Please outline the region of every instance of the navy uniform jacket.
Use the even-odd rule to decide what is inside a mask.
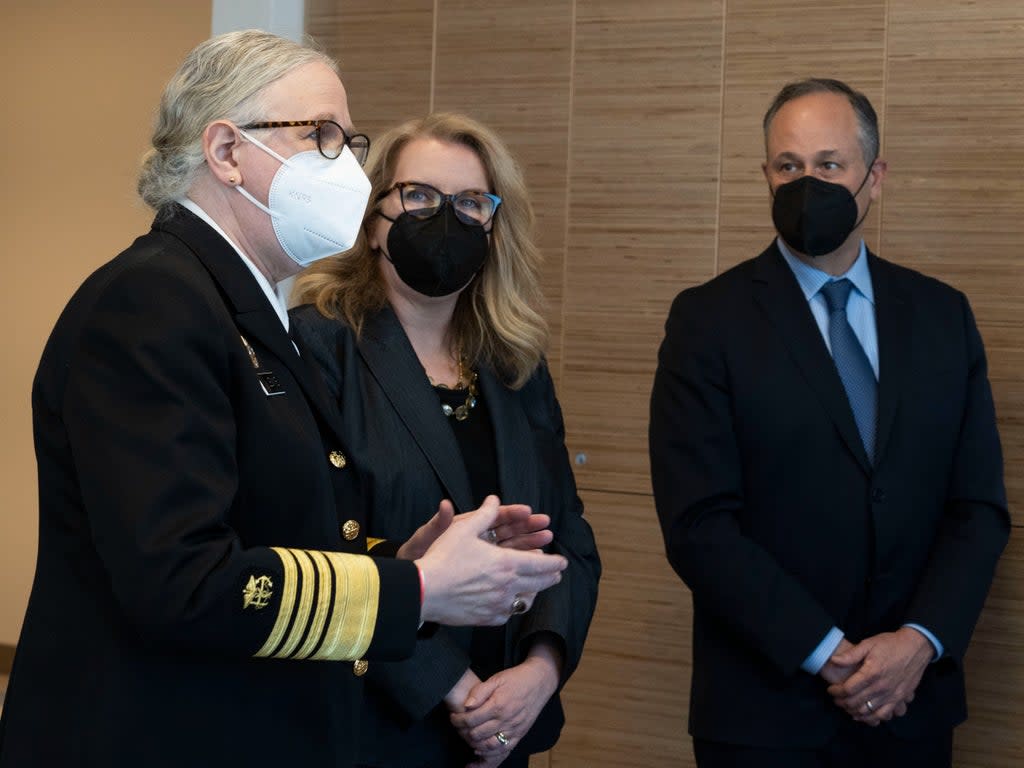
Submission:
[[[340,405],[344,429],[371,503],[369,535],[401,542],[434,514],[441,499],[450,498],[459,513],[474,508],[470,483],[456,438],[404,330],[390,307],[368,317],[359,339],[346,324],[324,317],[308,305],[291,312],[295,329],[324,371],[326,382]],[[595,606],[600,565],[592,531],[585,520],[565,448],[562,415],[546,365],[542,365],[521,390],[510,390],[488,367],[479,367],[479,388],[494,428],[501,500],[510,503],[523,503],[551,516],[554,541],[550,548],[570,560],[559,584],[539,594],[528,613],[510,618],[505,634],[504,662],[506,667],[523,661],[536,634],[549,633],[564,650],[563,683],[577,666]],[[450,726],[443,698],[469,666],[470,628],[442,628],[419,639],[414,658],[404,662],[370,665],[367,690],[369,707],[364,711],[366,741],[360,750],[360,763],[378,765],[449,765],[462,742]],[[564,718],[557,694],[541,713],[521,748],[528,753],[548,749],[557,740]]]
[[[914,738],[954,726],[966,717],[962,660],[1009,532],[1001,453],[983,346],[966,298],[945,284],[870,255],[880,356],[879,421],[875,465],[870,467],[839,375],[794,275],[773,243],[762,255],[676,297],[667,322],[651,402],[650,441],[653,487],[669,560],[693,592],[694,622],[690,731],[699,738],[751,746],[812,747],[826,743],[845,714],[832,703],[823,680],[798,669],[834,624],[853,642],[913,622],[930,629],[945,646],[944,657],[928,667],[907,714],[885,727]]]
[[[369,559],[360,492],[333,405],[321,393],[322,382],[307,369],[252,274],[225,240],[196,216],[176,206],[173,214],[88,279],[68,304],[46,346],[33,387],[33,416],[39,474],[40,536],[37,569],[0,726],[1,768],[210,766],[351,765],[361,686],[352,661],[361,657],[402,658],[413,650],[419,615],[419,584],[413,564]]]

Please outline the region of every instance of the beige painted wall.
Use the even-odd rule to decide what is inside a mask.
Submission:
[[[211,0],[4,0],[0,28],[0,92],[4,100],[0,132],[0,222],[4,236],[4,299],[0,304],[0,327],[6,329],[0,347],[4,383],[0,407],[0,633],[0,645],[16,644],[33,576],[37,541],[36,467],[32,443],[30,399],[31,382],[44,343],[59,312],[84,277],[148,229],[150,214],[134,194],[135,169],[147,142],[153,113],[164,83],[187,51],[210,34]]]

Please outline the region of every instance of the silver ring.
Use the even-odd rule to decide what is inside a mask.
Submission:
[[[866,700],[865,705],[869,713],[873,713],[875,709],[875,708],[871,701],[870,700]]]
[[[500,744],[504,747],[509,746],[510,740],[508,736],[502,731],[498,731],[495,735],[495,737]]]
[[[521,598],[517,596],[513,601],[511,605],[510,612],[513,615],[525,613],[527,609],[527,602]]]
[[[496,544],[498,539],[496,531],[494,528],[489,528],[485,533],[487,541],[492,544]]]

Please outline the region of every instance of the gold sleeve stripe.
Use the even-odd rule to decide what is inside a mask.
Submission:
[[[284,548],[271,547],[281,560],[283,568],[283,582],[280,604],[277,617],[271,632],[263,646],[254,656],[258,657],[270,657],[279,645],[289,623],[293,610],[298,583],[296,562],[292,554]]]
[[[298,563],[301,576],[301,589],[297,612],[284,644],[274,656],[290,658],[307,634],[309,627],[309,619],[317,585],[314,576],[313,564],[307,551],[299,549],[291,549],[290,551],[294,556]]]
[[[387,541],[387,539],[370,537],[367,537],[367,550],[371,551],[377,546]]]
[[[268,638],[256,656],[282,658],[309,658],[321,660],[355,660],[364,656],[372,639],[378,611],[380,584],[379,574],[372,558],[367,556],[321,551],[272,547],[282,562],[283,572],[278,613]]]
[[[295,659],[307,659],[317,646],[321,638],[331,607],[331,588],[333,580],[329,564],[323,552],[310,550],[305,552],[310,556],[316,568],[318,588],[315,606],[309,631],[305,640],[302,645],[295,654]]]
[[[311,659],[354,660],[362,657],[370,645],[377,616],[380,586],[378,570],[370,557],[364,556],[325,552],[332,569],[335,581],[333,608],[330,621],[321,646]]]

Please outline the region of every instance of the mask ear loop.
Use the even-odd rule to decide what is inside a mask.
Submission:
[[[238,128],[240,135],[247,141],[258,147],[284,165],[290,165],[289,161],[249,134],[244,129]],[[273,218],[280,216],[280,214],[271,210],[270,208],[260,202],[240,184],[233,187],[259,209],[269,216]]]
[[[853,194],[854,201],[856,202],[856,198],[862,190],[867,181],[870,177],[873,170],[873,166],[879,157],[876,155],[872,161],[868,165],[868,171],[857,190]],[[854,232],[863,223],[870,211],[871,200],[869,200],[864,214],[857,222],[854,227]]]

